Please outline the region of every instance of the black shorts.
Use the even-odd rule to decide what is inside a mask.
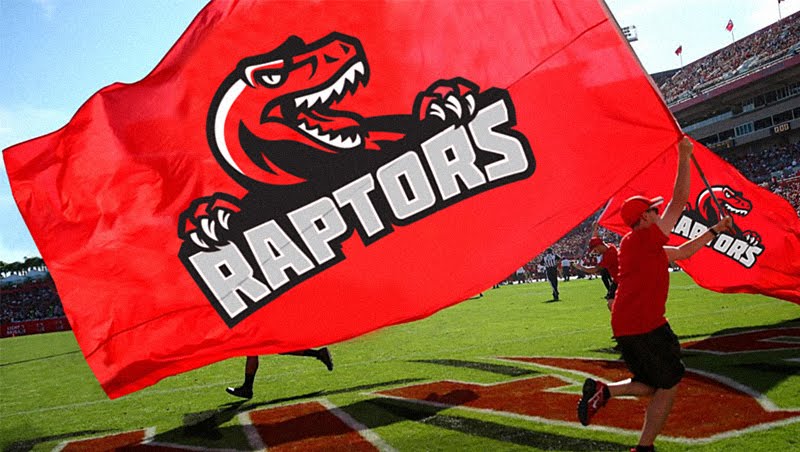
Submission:
[[[676,385],[682,378],[686,368],[681,360],[681,349],[677,337],[667,323],[649,332],[640,335],[624,336],[616,338],[621,350],[624,361],[633,375],[632,381],[637,381],[658,389],[669,389]]]

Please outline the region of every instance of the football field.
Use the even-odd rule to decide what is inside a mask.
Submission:
[[[612,399],[587,428],[576,422],[575,407],[582,382],[589,374],[610,382],[628,375],[613,348],[602,283],[597,279],[560,282],[561,301],[553,302],[547,282],[503,286],[419,321],[392,327],[329,347],[336,367],[330,372],[316,359],[291,356],[262,356],[253,400],[234,399],[223,388],[242,383],[244,359],[232,359],[164,380],[154,386],[113,401],[105,396],[86,364],[71,332],[0,339],[0,450],[105,450],[124,447],[134,450],[490,450],[623,451],[636,444],[646,402],[635,398]],[[800,450],[800,306],[757,295],[720,294],[704,290],[681,272],[672,275],[668,317],[683,346],[687,371],[668,422],[656,445],[659,451],[755,451]]]

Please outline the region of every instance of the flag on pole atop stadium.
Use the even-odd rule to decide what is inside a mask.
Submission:
[[[52,275],[84,356],[108,396],[117,397],[153,384],[162,378],[236,356],[278,353],[335,343],[390,325],[420,319],[493,286],[587,217],[653,160],[673,151],[681,132],[602,1],[584,0],[566,10],[554,2],[465,2],[454,8],[450,1],[365,2],[324,0],[315,2],[241,0],[209,3],[150,74],[136,83],[110,85],[89,98],[63,129],[5,150],[3,154],[15,200]]]
[[[682,45],[680,45],[676,48],[675,53],[678,57],[679,56],[682,54]]]
[[[733,233],[722,233],[706,247],[689,259],[675,262],[701,286],[714,291],[726,293],[753,293],[766,295],[800,304],[800,221],[794,209],[785,199],[749,181],[732,166],[698,142],[694,142],[694,156],[711,186],[709,192],[697,170],[693,165],[691,177],[691,192],[689,202],[671,234],[669,244],[676,246],[704,232],[719,221],[721,215],[717,203],[733,220]],[[622,202],[630,196],[643,195],[648,197],[663,196],[668,200],[673,188],[677,153],[665,153],[616,195],[599,220],[604,227],[623,235],[630,231],[620,218],[619,212]]]
[[[725,28],[726,28],[726,30],[730,32],[731,31],[733,30],[734,26],[732,19],[729,19],[729,20]]]

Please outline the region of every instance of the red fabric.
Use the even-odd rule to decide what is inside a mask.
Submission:
[[[609,273],[616,282],[618,278],[618,251],[615,245],[610,244],[606,244],[607,249],[602,255],[602,260],[599,262],[598,266],[605,268],[609,271]]]
[[[733,25],[732,19],[729,19],[729,20],[726,26],[726,30],[730,32],[734,27],[734,23]]]
[[[675,54],[677,55],[681,55],[682,53],[682,45],[677,48],[676,47]]]
[[[730,206],[736,232],[732,235],[724,234],[689,259],[676,262],[701,286],[714,291],[728,293],[758,293],[800,304],[800,238],[800,220],[791,205],[783,198],[749,181],[729,164],[699,143],[695,142],[694,155],[720,203]],[[633,195],[643,194],[647,197],[671,194],[677,165],[677,151],[666,152],[615,196],[600,220],[601,225],[622,235],[630,230],[618,215],[623,200]],[[696,168],[692,164],[691,189],[688,205],[670,237],[669,245],[676,246],[717,223],[717,209],[709,197],[701,195],[707,190]]]
[[[623,237],[620,244],[618,289],[612,306],[611,323],[614,337],[642,334],[650,331],[666,323],[665,310],[669,286],[668,258],[663,248],[668,239],[655,223],[647,228],[632,231]]]
[[[677,125],[600,1],[584,0],[565,8],[558,2],[472,2],[426,1],[390,2],[210,2],[154,70],[139,83],[110,85],[90,98],[65,128],[3,152],[15,199],[51,273],[86,360],[110,398],[117,397],[156,383],[162,378],[235,356],[278,353],[339,342],[382,327],[418,319],[468,298],[502,280],[597,209],[618,189],[679,139]],[[237,124],[265,134],[280,128],[290,142],[302,136],[275,123],[258,124],[259,115],[293,112],[293,107],[263,111],[264,105],[225,103],[232,113],[252,115],[256,122],[214,122],[208,111],[223,98],[213,97],[228,79],[245,91],[256,83],[277,83],[277,90],[290,90],[283,61],[244,60],[274,50],[294,35],[312,44],[334,31],[359,40],[369,63],[369,84],[323,113],[305,119],[323,128],[333,110],[354,112],[365,118],[391,114],[413,120],[416,97],[440,80],[460,77],[480,88],[479,99],[493,87],[507,90],[516,115],[515,135],[494,131],[508,142],[524,136],[535,159],[535,170],[524,178],[465,197],[426,215],[392,223],[366,245],[359,229],[333,250],[341,257],[330,261],[313,276],[278,293],[268,302],[246,304],[254,312],[231,327],[212,303],[212,295],[189,270],[182,249],[193,244],[187,237],[201,229],[191,221],[218,208],[242,209],[232,217],[262,208],[280,208],[285,196],[256,199],[259,191],[216,159],[208,136],[242,131]],[[271,164],[232,148],[229,162],[244,162],[243,172],[254,172]],[[380,155],[382,143],[404,136],[388,130],[370,133],[364,149]],[[434,96],[469,92],[469,84],[433,89],[416,105],[427,105]],[[258,178],[290,187],[298,178],[267,168]],[[335,64],[354,47],[342,45],[316,67],[319,76],[323,64]],[[249,279],[255,289],[264,289],[263,275],[255,271]],[[356,115],[326,124],[341,126],[356,122]],[[404,148],[424,160],[418,143]],[[274,253],[282,246],[260,243],[262,250]],[[232,270],[221,264],[216,270],[223,276]],[[342,207],[348,225],[355,219]],[[376,181],[372,195],[384,190]],[[333,154],[318,153],[319,162]],[[210,204],[195,202],[212,196]],[[292,152],[274,158],[297,157]],[[328,191],[327,206],[335,206]],[[249,197],[251,205],[236,204]]]

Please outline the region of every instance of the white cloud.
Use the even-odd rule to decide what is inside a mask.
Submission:
[[[53,18],[55,14],[57,7],[57,0],[33,0],[33,3],[39,6],[42,10],[45,16],[48,20]]]

